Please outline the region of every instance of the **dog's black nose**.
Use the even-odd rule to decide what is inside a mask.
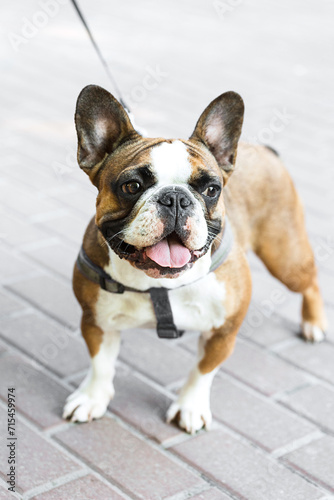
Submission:
[[[176,189],[163,190],[160,195],[158,201],[161,204],[166,207],[169,207],[172,211],[176,211],[178,212],[192,205],[193,203],[189,195],[183,190]]]

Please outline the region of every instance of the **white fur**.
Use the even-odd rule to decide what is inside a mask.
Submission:
[[[304,321],[302,325],[302,330],[303,336],[307,341],[317,343],[321,342],[325,339],[325,335],[321,328],[307,321]]]
[[[122,237],[126,242],[139,248],[144,248],[158,242],[161,238],[164,228],[158,214],[156,201],[154,201],[160,189],[168,186],[172,189],[177,186],[182,186],[186,191],[193,204],[193,210],[192,215],[188,217],[187,224],[190,234],[186,244],[189,249],[194,250],[199,250],[204,246],[207,240],[208,231],[203,209],[201,205],[188,188],[188,182],[192,172],[192,168],[189,159],[189,155],[186,146],[180,141],[174,141],[171,143],[163,143],[152,148],[151,153],[151,165],[157,179],[157,184],[150,188],[141,196],[133,210],[136,215],[129,225],[124,229]]]
[[[178,328],[184,330],[195,330],[206,331],[214,327],[219,327],[224,323],[225,315],[224,303],[225,299],[225,284],[218,281],[213,273],[207,274],[209,270],[211,259],[209,252],[195,263],[192,269],[185,272],[183,276],[173,279],[156,279],[148,277],[144,272],[133,267],[127,261],[119,259],[114,253],[110,252],[110,264],[103,269],[115,279],[125,285],[141,290],[146,290],[150,288],[163,286],[170,289],[169,296],[175,323]],[[120,295],[101,290],[95,307],[97,324],[106,332],[116,328],[120,330],[137,327],[156,328],[156,321],[152,303],[148,293],[126,292]]]
[[[187,149],[185,145],[180,141],[177,140],[170,143],[163,142],[163,143],[152,148],[151,153],[151,159],[153,168],[157,175],[159,185],[180,184],[187,184],[191,175],[192,170]]]
[[[78,389],[69,397],[64,410],[64,417],[76,421],[84,422],[103,415],[114,392],[112,382],[115,361],[119,350],[119,335],[111,332],[132,328],[156,328],[156,319],[149,293],[126,292],[118,295],[100,289],[97,301],[95,305],[96,323],[105,333],[99,352],[92,360],[91,370]],[[121,259],[110,249],[110,263],[103,269],[121,284],[140,290],[147,290],[152,287],[164,287],[170,289],[169,295],[175,326],[181,330],[199,330],[203,333],[222,326],[225,320],[225,284],[217,280],[215,274],[209,272],[211,261],[210,248],[193,266],[178,277],[173,279],[162,278],[154,279],[132,266],[128,261]],[[187,227],[190,231],[189,247],[198,251],[207,241],[207,227],[202,207],[187,187],[192,170],[186,146],[179,140],[153,147],[151,153],[152,166],[155,172],[158,182],[141,197],[135,209],[136,216],[124,233],[124,240],[129,243],[141,247],[152,245],[155,237],[157,242],[163,229],[157,216],[155,202],[151,202],[152,195],[166,185],[171,186],[182,185],[194,202],[193,215],[187,219]],[[174,413],[181,412],[180,425],[190,432],[194,432],[202,427],[204,423],[207,428],[211,421],[209,399],[210,387],[215,371],[202,376],[196,367],[192,373],[177,402],[169,409],[168,418],[173,418]]]
[[[192,434],[204,427],[209,430],[212,420],[212,416],[210,408],[210,390],[214,376],[218,368],[207,374],[201,374],[196,366],[190,374],[187,382],[181,391],[177,401],[172,404],[168,410],[166,418],[167,422],[171,422],[180,411],[179,423],[180,427],[184,428],[187,432]]]
[[[179,412],[179,425],[189,433],[193,434],[204,426],[208,431],[212,421],[212,416],[210,408],[210,392],[213,379],[219,367],[206,374],[201,374],[197,365],[190,374],[186,383],[181,390],[178,398],[176,402],[172,403],[167,412],[166,419],[169,424],[176,416]],[[209,335],[202,334],[199,339],[198,350],[198,361],[202,359],[205,353],[205,345]]]
[[[85,422],[93,419],[102,417],[106,410],[110,400],[114,395],[114,390],[112,382],[114,376],[116,359],[118,355],[120,344],[120,337],[119,332],[108,333],[111,329],[106,329],[104,334],[103,339],[98,352],[91,360],[91,366],[87,375],[76,391],[75,391],[68,397],[63,413],[63,418],[68,418],[73,422]]]

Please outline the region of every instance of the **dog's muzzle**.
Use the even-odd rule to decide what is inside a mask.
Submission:
[[[181,187],[175,186],[170,186],[161,189],[157,194],[156,202],[158,214],[165,226],[165,234],[169,234],[175,231],[178,236],[184,241],[187,237],[186,222],[189,216],[193,215],[194,207],[194,203],[191,197],[191,194],[187,192],[187,190]]]
[[[187,211],[193,207],[193,202],[186,190],[177,186],[172,188],[168,187],[162,189],[159,193],[158,197],[157,202],[164,207],[165,207],[166,213],[174,215],[176,217],[182,214]]]

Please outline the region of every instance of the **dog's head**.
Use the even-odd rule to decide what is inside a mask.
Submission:
[[[206,253],[214,240],[221,231],[224,223],[223,187],[234,168],[237,146],[242,126],[244,106],[241,97],[233,92],[224,93],[212,102],[202,114],[189,140],[146,139],[135,131],[125,110],[112,95],[100,87],[91,85],[83,89],[78,98],[75,119],[78,138],[78,162],[98,189],[96,219],[96,224],[110,247],[119,257],[127,259],[135,267],[143,270],[150,276],[171,278],[190,268],[194,262]]]

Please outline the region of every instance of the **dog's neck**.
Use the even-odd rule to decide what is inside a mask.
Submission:
[[[115,252],[109,249],[109,262],[103,269],[115,280],[124,285],[140,290],[146,290],[153,287],[162,287],[170,289],[178,288],[183,285],[189,284],[203,277],[209,273],[211,262],[211,253],[210,248],[206,254],[195,262],[191,269],[187,270],[181,275],[173,279],[163,278],[157,279],[147,276],[143,270],[135,269],[127,260],[119,258]]]

